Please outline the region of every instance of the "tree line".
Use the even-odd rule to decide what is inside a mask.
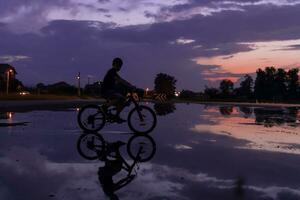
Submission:
[[[267,67],[264,70],[259,68],[256,72],[256,79],[254,80],[250,75],[246,74],[243,79],[240,83],[239,87],[234,88],[234,84],[231,80],[225,79],[220,82],[219,88],[207,87],[205,88],[204,93],[206,95],[211,99],[236,99],[247,100],[251,99],[270,101],[280,101],[299,100],[300,98],[299,72],[299,68],[294,68],[287,70],[281,68]]]
[[[179,97],[189,99],[196,97],[200,97],[200,100],[227,100],[225,101],[234,100],[247,101],[252,100],[280,102],[281,101],[293,101],[300,100],[299,68],[295,68],[287,70],[282,68],[267,67],[264,69],[258,69],[256,72],[256,76],[255,81],[250,75],[246,74],[239,83],[239,85],[235,87],[234,82],[226,78],[220,82],[219,87],[208,87],[206,86],[203,92],[196,92],[188,90],[182,90]],[[154,90],[159,93],[167,94],[168,98],[172,98],[175,96],[177,79],[175,77],[164,73],[158,73],[154,80]],[[64,82],[59,82],[51,85],[45,85],[41,83],[37,84],[36,87],[31,90],[37,90],[39,94],[62,94],[77,95],[77,87],[68,84]],[[83,94],[93,96],[99,96],[101,89],[101,81],[94,82],[96,83],[86,85],[82,90]]]

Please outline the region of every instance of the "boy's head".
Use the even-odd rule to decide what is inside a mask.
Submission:
[[[116,69],[118,70],[116,71],[120,71],[121,67],[122,67],[123,63],[122,59],[117,57],[118,58],[114,58],[112,64],[112,66]]]

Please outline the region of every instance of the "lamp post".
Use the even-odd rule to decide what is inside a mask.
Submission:
[[[9,83],[10,79],[9,81],[10,77],[10,73],[14,72],[13,71],[12,69],[8,70],[7,71],[7,80],[6,84],[7,82],[6,87],[6,93],[8,96],[9,92]]]
[[[76,78],[77,78],[78,84],[78,96],[81,96],[80,81],[80,72],[78,72],[78,74]]]

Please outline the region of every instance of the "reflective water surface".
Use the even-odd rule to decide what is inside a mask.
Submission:
[[[139,169],[134,180],[116,192],[119,199],[129,200],[134,199],[150,200],[173,199],[177,200],[202,199],[260,199],[264,200],[275,199],[300,199],[300,113],[297,109],[287,108],[264,108],[221,106],[209,106],[192,104],[148,105],[154,108],[158,115],[158,124],[154,131],[150,133],[156,144],[156,154],[150,161],[139,164]],[[0,113],[0,199],[11,200],[70,199],[110,199],[103,191],[99,182],[98,175],[99,167],[105,167],[105,162],[98,160],[90,161],[83,158],[78,154],[76,147],[77,140],[82,133],[76,122],[77,109],[56,111],[40,111],[5,113]],[[107,142],[122,141],[126,143],[132,135],[126,123],[121,125],[115,124],[106,126],[100,133]],[[134,162],[128,157],[125,146],[121,152],[128,163]],[[112,178],[118,180],[125,175],[122,171]]]

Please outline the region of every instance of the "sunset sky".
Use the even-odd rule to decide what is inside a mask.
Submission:
[[[218,80],[226,78],[236,81],[246,73],[254,74],[257,68],[271,66],[287,68],[300,67],[300,0],[233,0],[229,1],[218,0],[52,0],[0,0],[0,63],[11,63],[16,69],[20,80],[27,85],[34,85],[39,82],[52,83],[63,80],[71,84],[75,84],[75,77],[80,70],[83,83],[87,82],[88,75],[94,81],[101,80],[107,70],[111,65],[111,60],[115,57],[123,57],[124,63],[121,75],[137,86],[153,88],[153,81],[156,74],[160,72],[171,74],[177,78],[179,89],[201,90],[206,85],[216,85]]]

